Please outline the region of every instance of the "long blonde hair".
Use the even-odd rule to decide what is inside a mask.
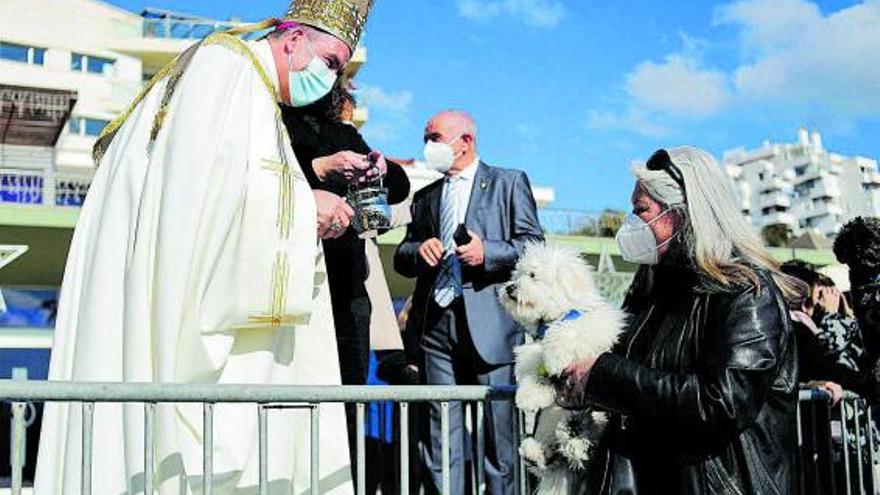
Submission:
[[[762,239],[741,213],[731,182],[715,159],[704,150],[689,146],[668,149],[671,160],[681,171],[684,182],[684,189],[665,171],[653,171],[639,166],[633,171],[647,194],[666,207],[683,213],[683,244],[691,261],[700,272],[714,283],[726,288],[743,285],[760,287],[760,280],[756,270],[766,271],[788,301],[800,301],[807,290],[799,280],[781,273],[778,263],[765,247]]]

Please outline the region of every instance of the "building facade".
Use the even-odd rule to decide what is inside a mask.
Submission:
[[[172,12],[150,9],[136,14],[97,0],[6,0],[0,3],[0,93],[5,111],[23,114],[25,100],[40,101],[57,92],[67,95],[75,103],[68,115],[57,113],[54,120],[58,125],[54,142],[30,140],[9,142],[0,131],[0,172],[7,202],[17,193],[22,204],[56,200],[56,205],[74,206],[84,198],[93,169],[91,150],[97,136],[108,122],[125,109],[147,81],[179,53],[198,40],[212,33],[238,26],[240,22],[211,20]],[[366,51],[359,48],[347,70],[351,78],[365,61]],[[354,117],[361,125],[366,117],[366,109],[361,107]]]
[[[849,157],[828,151],[823,146],[821,134],[800,128],[795,143],[772,143],[766,140],[760,148],[749,150],[738,148],[723,153],[723,164],[729,176],[733,179],[742,211],[759,230],[770,225],[783,224],[789,226],[796,235],[811,230],[830,237],[835,236],[845,222],[857,216],[880,216],[880,174],[876,160],[858,156]]]

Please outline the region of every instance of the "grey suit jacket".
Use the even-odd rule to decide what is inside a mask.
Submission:
[[[493,167],[481,162],[476,173],[465,222],[466,226],[482,239],[485,251],[485,261],[483,267],[473,268],[463,266],[464,300],[470,334],[477,351],[485,362],[492,365],[513,363],[513,348],[522,342],[524,333],[499,304],[496,294],[498,285],[509,280],[512,271],[528,243],[544,241],[529,180],[524,172]],[[407,326],[408,340],[415,337],[420,341],[425,330],[437,322],[429,320],[428,305],[433,297],[433,289],[439,270],[428,266],[418,254],[419,246],[427,239],[440,237],[439,213],[444,180],[440,179],[416,193],[411,209],[412,220],[407,229],[406,237],[396,250],[394,261],[395,270],[403,276],[417,279],[412,308]]]

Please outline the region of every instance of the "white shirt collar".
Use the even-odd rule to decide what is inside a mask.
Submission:
[[[280,84],[273,54],[268,40],[264,39],[263,40],[251,41],[246,42],[248,46],[263,68],[273,85],[275,91],[277,102],[283,101],[280,92]]]
[[[475,176],[480,163],[480,158],[478,155],[473,162],[455,176],[458,179],[466,180],[470,181],[474,179]],[[450,178],[453,176],[447,176]]]

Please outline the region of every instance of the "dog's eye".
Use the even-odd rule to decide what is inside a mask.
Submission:
[[[536,276],[534,272],[530,272],[529,275],[530,278],[535,279]]]

